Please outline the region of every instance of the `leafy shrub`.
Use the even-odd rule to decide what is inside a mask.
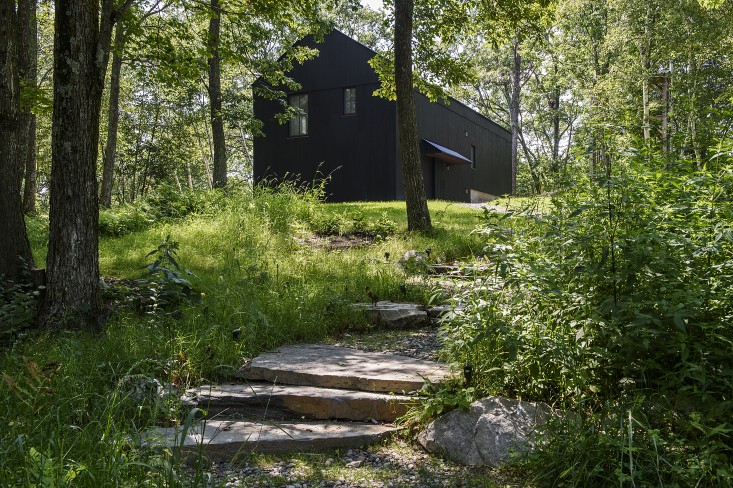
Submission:
[[[10,342],[18,331],[32,327],[35,323],[39,302],[43,288],[34,284],[27,263],[25,263],[17,282],[7,279],[4,275],[0,275],[0,345]]]
[[[250,185],[233,179],[227,189],[216,189],[204,191],[181,191],[170,185],[160,185],[153,193],[141,200],[108,209],[101,209],[99,217],[99,230],[101,236],[120,236],[144,229],[157,222],[171,221],[184,218],[193,214],[212,214],[225,208],[241,204],[244,194],[251,198],[251,190]]]
[[[402,420],[419,428],[436,417],[456,408],[467,410],[471,403],[477,399],[476,395],[476,391],[474,387],[466,387],[458,380],[450,380],[440,384],[435,384],[426,379],[426,383],[421,390],[417,392],[420,405],[420,409],[412,409]]]
[[[484,286],[457,296],[467,307],[443,328],[454,361],[474,364],[480,390],[547,402],[577,410],[582,424],[562,424],[531,468],[540,479],[549,473],[570,485],[625,483],[694,485],[702,480],[705,484],[724,483],[731,471],[730,458],[733,427],[733,370],[728,366],[733,342],[733,286],[733,168],[693,172],[681,165],[656,166],[640,157],[614,163],[601,180],[584,182],[554,199],[553,208],[545,215],[487,215],[481,231],[494,272]],[[595,442],[593,450],[582,447]]]
[[[0,344],[8,342],[17,331],[30,327],[34,324],[38,306],[39,290],[34,289],[32,285],[23,283],[13,282],[0,275]]]
[[[383,239],[394,234],[397,230],[398,227],[396,222],[392,220],[387,217],[386,213],[383,213],[381,217],[374,222],[370,224],[370,231],[374,234],[376,238]]]
[[[348,223],[343,214],[334,214],[322,212],[315,216],[311,225],[311,229],[316,233],[320,235],[342,235],[348,233],[347,227]]]
[[[268,182],[256,186],[251,204],[259,215],[265,218],[272,230],[279,233],[291,230],[292,227],[307,222],[313,222],[316,211],[316,207],[324,198],[325,181],[317,182],[310,186],[302,186],[295,182],[287,180],[279,184]]]
[[[147,293],[140,299],[145,303],[141,303],[143,311],[177,313],[173,308],[183,303],[196,302],[200,300],[200,294],[196,293],[190,281],[186,276],[194,276],[189,270],[181,270],[177,260],[178,243],[170,240],[170,235],[145,257],[155,256],[155,260],[146,266],[148,278],[138,281],[143,287],[147,288]]]
[[[101,210],[99,217],[99,232],[101,236],[120,236],[144,229],[153,223],[153,218],[139,205],[130,205],[119,206],[114,209]]]
[[[397,223],[387,217],[385,212],[375,221],[368,219],[364,212],[358,209],[350,209],[341,213],[331,213],[322,210],[315,213],[310,223],[310,229],[314,232],[321,235],[358,235],[372,237],[376,239],[385,239],[397,231]]]

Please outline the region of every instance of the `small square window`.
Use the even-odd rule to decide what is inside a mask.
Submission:
[[[344,88],[344,114],[347,115],[356,114],[356,88]]]
[[[289,106],[295,109],[297,113],[290,119],[289,128],[289,136],[299,136],[308,134],[308,94],[299,94],[297,95],[289,95],[288,102]]]

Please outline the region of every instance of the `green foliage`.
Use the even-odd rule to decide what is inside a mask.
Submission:
[[[10,341],[17,332],[23,329],[30,327],[34,324],[37,312],[40,290],[35,289],[32,285],[21,282],[13,282],[0,275],[0,346]]]
[[[100,210],[99,219],[99,230],[100,236],[119,236],[143,229],[152,224],[153,220],[139,204],[129,204],[111,209],[104,209]]]
[[[384,212],[377,220],[369,224],[368,228],[377,238],[384,239],[395,233],[397,230],[398,226],[396,222],[387,217],[387,216]]]
[[[457,408],[466,410],[474,400],[478,400],[476,388],[472,387],[467,387],[462,383],[457,380],[450,380],[444,383],[437,385],[426,379],[426,383],[418,393],[418,398],[421,406],[417,409],[412,409],[402,420],[410,424],[419,428],[424,426],[424,424],[449,411]]]
[[[181,270],[177,260],[178,242],[171,241],[169,234],[156,248],[148,253],[146,257],[155,257],[154,261],[146,265],[147,278],[139,281],[148,291],[143,298],[148,302],[144,307],[153,312],[167,311],[176,313],[174,309],[184,303],[190,303],[200,301],[200,296],[195,292],[192,284],[186,276],[194,276],[189,270]]]
[[[99,231],[101,236],[120,236],[147,228],[155,223],[178,220],[194,214],[210,214],[228,205],[230,196],[245,190],[246,185],[232,180],[230,190],[213,190],[208,192],[196,191],[180,191],[169,185],[162,185],[146,198],[132,203],[106,209],[101,209],[99,219]]]
[[[327,179],[313,182],[309,185],[301,185],[293,181],[286,180],[278,184],[267,182],[257,186],[248,205],[255,210],[256,215],[264,218],[270,230],[278,234],[293,230],[303,226],[304,222],[310,222],[314,218],[316,206],[323,201],[325,194],[325,186]]]
[[[443,330],[455,361],[474,364],[480,390],[537,400],[576,410],[581,417],[591,413],[582,426],[564,426],[550,442],[549,453],[567,452],[567,456],[542,455],[532,469],[536,473],[561,473],[572,466],[576,484],[600,484],[633,482],[695,484],[694,479],[717,484],[730,472],[730,438],[733,403],[730,398],[733,376],[729,363],[733,334],[731,326],[733,290],[730,285],[733,268],[733,172],[729,163],[714,171],[691,171],[684,163],[663,165],[647,155],[632,155],[628,159],[612,162],[604,178],[578,185],[553,199],[553,208],[544,215],[487,214],[482,232],[494,273],[483,289],[458,297],[468,307]],[[628,455],[633,460],[625,465],[608,462]],[[655,461],[665,465],[658,478]],[[595,449],[582,448],[593,437]],[[566,449],[574,441],[580,447]],[[634,443],[626,447],[633,433]]]
[[[86,487],[113,486],[204,486],[205,471],[199,468],[183,479],[181,457],[167,449],[157,452],[140,447],[140,432],[151,427],[155,421],[171,422],[188,419],[188,411],[153,402],[130,403],[123,378],[141,375],[173,378],[186,359],[180,352],[198,344],[188,330],[170,339],[160,319],[133,326],[125,322],[112,325],[103,334],[70,333],[53,336],[34,332],[0,356],[3,377],[0,389],[0,414],[4,427],[0,433],[0,486],[63,486]]]
[[[321,185],[303,188],[292,185],[254,188],[237,186],[184,197],[197,203],[190,210],[151,221],[139,230],[100,239],[100,265],[108,308],[112,311],[102,332],[68,331],[50,334],[30,329],[0,353],[0,369],[6,376],[0,390],[0,486],[56,485],[61,486],[205,486],[210,466],[182,467],[182,460],[169,450],[155,452],[139,446],[140,433],[153,426],[192,421],[191,412],[172,401],[157,401],[156,382],[181,389],[204,382],[228,379],[245,359],[287,343],[338,338],[342,332],[366,330],[371,326],[363,314],[350,308],[351,303],[368,301],[366,286],[383,299],[428,301],[427,293],[418,286],[408,286],[406,296],[400,289],[407,277],[395,261],[408,250],[431,247],[436,258],[467,256],[482,245],[478,235],[470,235],[480,213],[473,209],[447,202],[430,202],[437,229],[433,235],[407,235],[403,202],[324,204]],[[386,238],[373,240],[370,246],[333,251],[310,244],[315,223],[327,220],[327,215],[346,215],[350,226],[363,230],[382,228]],[[163,308],[165,313],[140,313],[125,304],[147,297],[146,284],[151,287],[146,264],[154,274],[155,290],[170,286],[180,303]],[[31,240],[36,254],[46,243],[46,222],[33,218]],[[141,379],[142,397],[130,395],[130,385]],[[190,269],[197,277],[194,281],[182,269]],[[152,243],[162,242],[151,255]]]
[[[379,240],[387,238],[392,235],[397,231],[398,227],[397,223],[388,217],[384,212],[376,218],[370,219],[359,209],[350,208],[341,213],[320,213],[315,216],[310,226],[315,233],[322,235],[356,235],[375,238]]]

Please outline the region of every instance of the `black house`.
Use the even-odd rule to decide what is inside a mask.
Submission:
[[[263,124],[263,136],[254,139],[254,180],[292,178],[307,182],[326,175],[331,177],[326,189],[330,201],[398,200],[404,198],[395,103],[372,95],[379,86],[378,77],[367,62],[377,53],[334,29],[320,44],[308,37],[298,42],[319,49],[319,56],[296,67],[288,74],[302,86],[298,92],[288,92],[288,103],[301,113],[286,124],[277,121],[276,115],[282,113],[280,102],[254,95],[254,114]],[[432,103],[424,96],[415,92],[423,171],[427,198],[469,202],[484,201],[492,196],[511,193],[511,151],[510,132],[456,100],[450,98],[449,103]]]

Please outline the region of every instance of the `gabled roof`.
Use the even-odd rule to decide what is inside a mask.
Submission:
[[[496,133],[496,128],[504,133],[503,137],[508,138],[510,133],[506,128],[467,105],[459,101],[452,97],[447,97],[447,99],[438,102],[449,109],[464,116],[468,116],[475,119],[473,123],[478,123],[482,120],[490,123],[492,127],[490,130]],[[335,28],[324,36],[324,43],[329,36],[336,35],[364,52],[365,57],[373,57],[378,55],[377,52]],[[298,46],[309,45],[317,47],[320,43],[316,41],[313,35],[307,35],[294,43],[293,46]],[[303,64],[294,66],[294,70],[300,66],[304,66],[313,60],[307,60]],[[253,85],[261,81],[261,76],[253,84]],[[420,93],[416,88],[415,93]],[[455,104],[455,108],[450,106]]]

